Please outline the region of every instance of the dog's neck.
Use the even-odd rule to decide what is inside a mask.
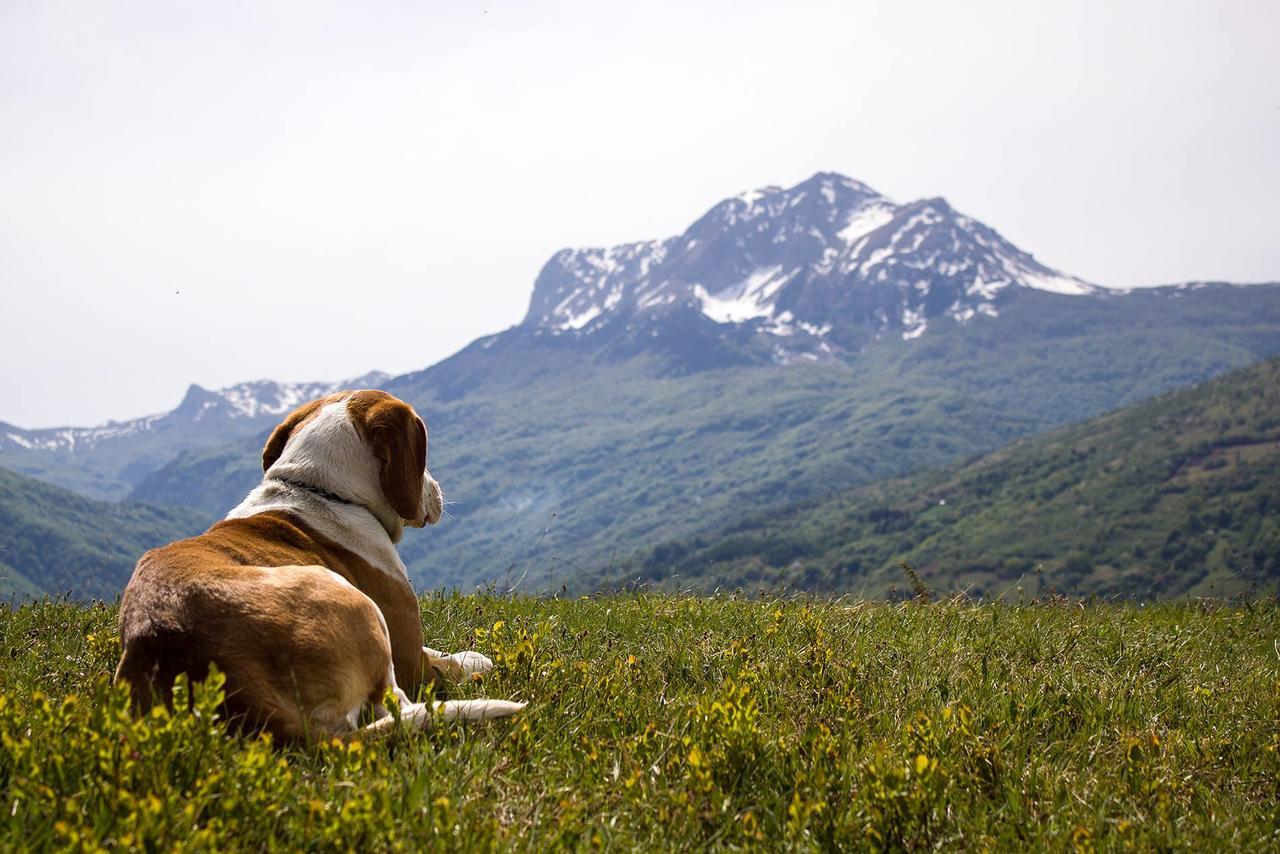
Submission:
[[[395,534],[388,530],[386,522],[368,507],[347,501],[331,501],[311,489],[273,477],[266,477],[244,500],[227,515],[227,519],[245,518],[269,511],[285,512],[294,515],[322,536],[349,549],[371,564],[407,580],[407,570],[394,545],[404,529],[399,519],[395,519]]]
[[[403,521],[378,493],[376,501],[368,489],[342,489],[332,484],[333,478],[324,478],[314,465],[299,465],[281,461],[274,465],[265,475],[260,487],[276,484],[279,488],[296,497],[305,497],[324,507],[328,507],[335,511],[342,508],[351,508],[377,521],[393,544],[399,542],[403,535],[404,525]]]
[[[269,478],[277,480],[283,483],[315,494],[329,501],[348,505],[364,507],[364,505],[350,499],[345,498],[321,487],[294,480],[281,476],[281,477]]]

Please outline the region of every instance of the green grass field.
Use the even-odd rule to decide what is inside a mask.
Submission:
[[[284,849],[542,848],[546,846],[669,849],[673,847],[1062,849],[1161,848],[1261,850],[1280,846],[1280,610],[1275,604],[1207,605],[832,603],[637,595],[571,601],[480,596],[424,598],[421,608],[429,644],[487,651],[499,665],[491,675],[456,694],[528,699],[530,706],[519,719],[287,750],[228,734],[217,719],[217,685],[196,686],[194,708],[134,721],[107,680],[118,653],[113,607],[47,603],[0,611],[0,848]]]

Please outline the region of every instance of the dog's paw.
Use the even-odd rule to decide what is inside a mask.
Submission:
[[[514,715],[526,707],[527,703],[483,698],[482,699],[447,701],[435,704],[442,710],[445,721],[480,721]]]
[[[451,654],[447,658],[460,666],[466,676],[471,676],[485,673],[492,669],[494,665],[491,659],[480,653],[468,650]]]

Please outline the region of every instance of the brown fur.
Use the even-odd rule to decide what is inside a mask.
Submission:
[[[168,700],[173,679],[180,673],[202,679],[213,662],[227,675],[227,709],[254,727],[262,726],[289,740],[304,737],[310,717],[339,728],[345,708],[382,699],[393,655],[370,597],[339,581],[323,568],[330,556],[313,544],[299,523],[285,514],[265,513],[252,518],[220,522],[204,535],[148,552],[139,563],[121,602],[121,633],[124,652],[115,677],[130,682],[136,703],[144,708],[157,699]]]
[[[214,663],[227,677],[227,710],[251,728],[264,728],[287,740],[305,738],[314,726],[336,733],[344,727],[346,710],[382,700],[391,666],[398,686],[412,697],[423,686],[461,679],[461,668],[452,661],[425,656],[417,599],[407,579],[372,565],[346,547],[319,534],[292,512],[270,511],[217,523],[202,535],[147,552],[140,560],[121,600],[120,623],[123,653],[115,679],[129,681],[137,706],[170,700],[173,681],[180,672],[201,680]],[[426,428],[410,407],[381,391],[350,394],[349,413],[382,465],[382,483],[389,502],[404,519],[425,519],[432,511],[420,507],[426,456]],[[264,470],[278,459],[293,432],[324,405],[342,396],[331,396],[298,408],[272,434],[263,453]]]

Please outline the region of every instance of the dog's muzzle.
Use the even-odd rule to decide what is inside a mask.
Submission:
[[[422,503],[423,511],[423,516],[415,520],[407,520],[407,524],[413,527],[423,527],[428,524],[433,525],[439,521],[443,513],[443,494],[438,482],[428,474],[424,478]]]

